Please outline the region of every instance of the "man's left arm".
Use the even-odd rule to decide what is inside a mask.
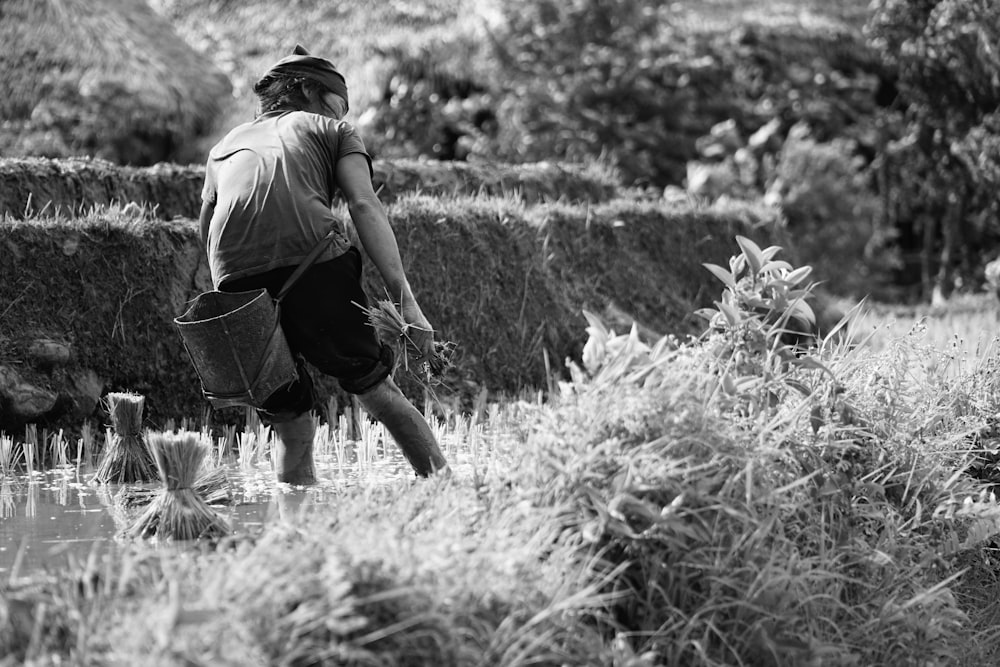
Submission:
[[[199,218],[200,230],[203,247],[207,246],[208,236],[211,220],[214,214],[214,204],[203,200]]]
[[[359,153],[352,153],[341,158],[337,163],[336,172],[337,182],[348,204],[348,208],[362,245],[378,270],[393,300],[398,301],[403,318],[416,329],[412,337],[417,348],[426,356],[433,352],[433,330],[419,306],[404,271],[396,238],[385,212],[373,189],[367,159]]]

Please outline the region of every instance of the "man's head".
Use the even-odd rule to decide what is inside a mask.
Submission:
[[[259,99],[258,113],[289,109],[310,111],[339,118],[346,114],[348,107],[348,97],[346,81],[329,60],[309,55],[303,47],[297,45],[292,54],[282,59],[268,70],[253,87]]]

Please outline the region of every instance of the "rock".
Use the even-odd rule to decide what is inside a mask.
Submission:
[[[75,255],[78,250],[79,250],[82,237],[81,232],[75,231],[68,233],[64,241],[63,240],[62,250],[63,254],[68,257]]]
[[[104,381],[91,369],[83,369],[73,374],[70,379],[68,394],[74,405],[74,410],[76,418],[85,418],[93,414],[96,409],[102,395],[104,387]]]
[[[37,339],[28,346],[28,354],[33,365],[40,369],[49,371],[58,366],[63,366],[69,363],[73,357],[70,345],[50,339]]]
[[[0,366],[0,420],[4,424],[4,428],[9,428],[13,425],[29,423],[37,420],[48,413],[55,407],[58,397],[56,393],[36,386],[24,381],[18,372],[9,366]]]
[[[12,387],[7,388],[4,393],[7,399],[6,404],[11,416],[18,420],[26,423],[38,420],[51,410],[55,406],[58,396],[53,392],[24,382],[20,382]]]
[[[0,365],[0,395],[4,395],[8,389],[16,385],[21,382],[20,376],[14,369],[7,366]]]

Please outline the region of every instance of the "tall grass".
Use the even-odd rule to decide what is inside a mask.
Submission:
[[[895,306],[874,303],[857,325],[874,332],[871,348],[880,350],[907,336],[923,349],[940,352],[939,363],[953,364],[953,369],[964,363],[972,363],[993,356],[996,344],[997,326],[1000,321],[1000,302],[992,293],[957,296],[945,305]]]
[[[1000,358],[994,345],[969,358],[919,342],[921,333],[872,332],[862,311],[834,337],[801,350],[784,341],[782,319],[744,311],[732,295],[721,300],[740,314],[696,340],[643,341],[592,322],[585,360],[544,404],[528,399],[482,409],[485,420],[458,414],[436,423],[443,439],[472,469],[449,478],[387,484],[363,475],[330,505],[289,513],[258,535],[237,535],[192,552],[127,550],[39,582],[13,584],[0,592],[0,601],[12,610],[0,633],[12,655],[84,663],[442,665],[820,665],[995,664],[998,651],[998,582],[993,561],[1000,516],[988,474],[999,470],[981,457],[1000,445]],[[320,432],[318,451],[347,466],[351,448],[348,420]],[[382,456],[381,434],[353,454]]]
[[[607,632],[624,636],[637,654],[651,652],[664,665],[757,664],[908,664],[921,656],[957,661],[973,633],[951,587],[963,574],[952,565],[956,554],[981,544],[967,535],[961,520],[951,526],[945,519],[955,507],[970,507],[971,514],[988,520],[997,506],[983,501],[979,484],[955,474],[955,467],[925,462],[916,447],[893,450],[859,425],[810,435],[807,410],[799,410],[802,424],[757,431],[743,430],[709,401],[711,382],[703,375],[704,360],[684,354],[673,357],[671,372],[653,389],[615,386],[586,391],[549,418],[537,450],[521,468],[536,471],[523,485],[541,507],[558,507],[567,536],[589,552],[605,554],[598,573],[625,566],[612,590],[625,593],[613,608]],[[967,497],[981,501],[977,508],[964,504]]]

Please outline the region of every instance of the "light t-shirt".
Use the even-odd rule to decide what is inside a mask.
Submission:
[[[371,171],[371,160],[360,137],[349,123],[305,111],[270,112],[233,129],[209,152],[202,198],[215,206],[208,232],[207,252],[213,282],[216,288],[224,281],[264,272],[275,268],[299,264],[335,224],[339,231],[330,246],[316,261],[330,260],[344,252],[351,246],[346,231],[330,209],[336,188],[335,169],[337,160],[353,152],[366,156]]]

